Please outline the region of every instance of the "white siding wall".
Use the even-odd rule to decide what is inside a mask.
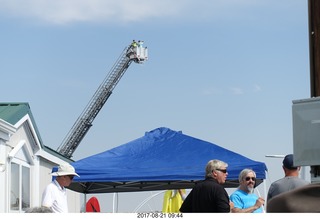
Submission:
[[[12,126],[4,121],[0,119],[0,195],[0,213],[8,213],[10,205],[9,201],[10,195],[10,168],[6,168],[9,166],[12,159],[23,159],[30,164],[31,194],[31,207],[41,206],[42,193],[45,187],[51,180],[51,176],[50,174],[52,167],[65,162],[59,158],[52,155],[44,151],[38,144],[38,136],[33,136],[35,132],[30,124],[30,118],[26,116],[24,121],[19,121],[17,127]],[[81,194],[72,191],[68,191],[68,197],[69,211],[73,213],[80,212]],[[5,166],[5,170],[1,171],[1,166]],[[23,156],[21,156],[23,150]],[[14,156],[20,156],[18,158]]]

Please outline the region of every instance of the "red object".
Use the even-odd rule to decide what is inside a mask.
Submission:
[[[86,206],[86,212],[100,212],[100,205],[98,199],[96,197],[92,197],[87,201]]]

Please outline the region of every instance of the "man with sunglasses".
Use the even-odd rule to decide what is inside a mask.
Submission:
[[[233,213],[262,213],[263,211],[263,206],[265,202],[266,201],[262,198],[257,196],[254,192],[256,177],[256,175],[254,171],[250,169],[244,169],[240,172],[239,177],[239,182],[240,184],[238,188],[235,192],[231,194],[230,199],[234,204],[234,208],[230,210]]]
[[[75,176],[79,177],[79,176],[75,171],[74,167],[69,164],[65,163],[67,164],[61,164],[56,172],[51,173],[52,176],[55,176],[55,179],[52,180],[50,184],[49,183],[43,192],[42,197],[42,206],[50,208],[54,213],[68,213],[68,207],[67,198],[66,187],[70,185],[74,177]]]
[[[210,160],[207,164],[205,170],[206,171],[205,180],[201,181],[195,185],[182,204],[180,208],[180,212],[187,213],[192,213],[190,212],[199,213],[210,213],[214,212],[219,213],[230,213],[230,205],[233,203],[230,203],[228,194],[222,185],[225,183],[228,174],[227,169],[228,164],[222,161],[218,160]]]

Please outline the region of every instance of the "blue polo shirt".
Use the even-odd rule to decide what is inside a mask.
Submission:
[[[249,194],[239,189],[238,189],[230,196],[230,200],[234,203],[234,206],[235,208],[244,209],[254,206],[258,197],[256,194],[252,193]],[[251,213],[263,213],[263,208],[261,207],[256,210]]]

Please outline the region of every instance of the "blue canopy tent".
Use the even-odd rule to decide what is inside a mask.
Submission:
[[[264,163],[255,161],[214,144],[184,134],[180,131],[174,131],[168,128],[162,127],[148,132],[142,137],[112,149],[80,160],[72,163],[80,177],[75,177],[73,182],[68,188],[75,191],[87,194],[100,193],[130,192],[145,191],[163,190],[183,188],[186,189],[191,188],[200,180],[204,180],[205,171],[205,167],[208,161],[212,159],[218,159],[224,161],[229,164],[227,182],[223,185],[227,188],[233,188],[238,186],[238,176],[241,170],[245,168],[251,168],[257,173],[257,184],[260,184],[266,177],[267,166]]]

